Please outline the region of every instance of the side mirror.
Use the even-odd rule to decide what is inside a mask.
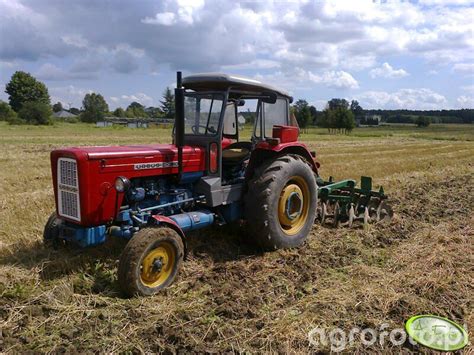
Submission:
[[[240,107],[245,105],[245,100],[241,99],[239,101],[238,99],[237,106],[239,106]]]

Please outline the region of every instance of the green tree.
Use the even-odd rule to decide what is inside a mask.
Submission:
[[[319,113],[316,108],[316,107],[312,105],[310,106],[309,106],[311,117],[311,124],[316,125],[318,120]]]
[[[144,106],[137,102],[132,102],[127,108],[125,114],[126,112],[126,117],[135,118],[140,118],[147,117]]]
[[[342,114],[341,112],[342,118],[342,127],[345,132],[350,132],[355,128],[356,124],[354,115],[352,111],[350,110],[345,110]]]
[[[62,106],[61,102],[56,102],[58,103],[55,103],[52,107],[53,112],[59,112],[63,110],[63,106]]]
[[[298,100],[297,100],[293,106],[293,113],[294,113],[299,126],[301,129],[305,130],[312,120],[311,110],[309,105],[306,100],[300,99]]]
[[[145,110],[146,114],[151,118],[157,118],[164,117],[164,114],[162,110],[158,107],[147,107]]]
[[[12,122],[18,119],[17,116],[16,112],[11,108],[9,104],[5,102],[0,100],[0,121],[3,121]]]
[[[163,96],[163,100],[160,101],[161,104],[160,107],[166,118],[174,118],[175,112],[175,102],[174,95],[172,91],[168,86],[164,91]]]
[[[84,112],[81,115],[81,120],[85,122],[94,123],[104,118],[106,113],[109,111],[108,105],[102,95],[94,93],[89,93],[84,96],[83,103]]]
[[[323,127],[328,128],[329,132],[335,133],[340,132],[346,133],[352,131],[355,126],[355,122],[354,115],[349,108],[349,103],[344,99],[333,99],[329,101],[327,106],[323,113],[323,117],[322,121]]]
[[[46,103],[38,101],[32,101],[28,102],[22,103],[22,107],[19,112],[18,116],[27,123],[37,125],[46,125],[52,123],[51,118],[52,113],[51,106]]]
[[[113,116],[117,117],[122,118],[126,117],[126,114],[124,109],[120,107],[116,108],[113,112]]]
[[[81,112],[78,108],[72,107],[69,110],[69,112],[75,115],[79,115]]]
[[[362,118],[364,115],[364,111],[362,107],[360,105],[357,100],[352,100],[350,105],[350,109],[354,115],[355,118],[358,119],[362,119]]]
[[[343,99],[334,98],[329,101],[328,102],[328,108],[331,110],[335,109],[339,107],[346,109],[349,109],[349,103],[347,100]]]
[[[416,125],[419,127],[428,127],[430,125],[431,121],[430,117],[426,116],[418,116],[415,121]]]
[[[37,80],[30,74],[22,71],[16,71],[12,76],[10,81],[6,86],[5,92],[9,95],[9,102],[11,107],[14,111],[19,112],[25,102],[41,102],[50,105],[50,99],[47,87],[41,82]]]

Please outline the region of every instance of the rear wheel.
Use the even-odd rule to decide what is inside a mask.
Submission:
[[[317,193],[316,183],[312,169],[302,157],[295,155],[286,155],[265,163],[255,171],[254,177],[249,183],[249,188],[245,200],[245,211],[249,231],[253,240],[266,249],[272,250],[280,248],[296,247],[303,243],[310,231],[316,215]]]
[[[172,284],[180,270],[184,255],[184,246],[181,238],[175,230],[165,227],[163,228],[145,228],[136,233],[128,243],[125,248],[120,259],[118,270],[118,281],[123,291],[129,296],[136,296],[134,295],[147,296],[152,295]]]

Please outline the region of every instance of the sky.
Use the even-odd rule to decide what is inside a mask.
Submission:
[[[376,1],[367,0],[296,1],[133,0],[0,0],[0,99],[8,100],[3,88],[17,69],[29,72],[48,86],[52,102],[60,101],[66,106],[80,107],[84,95],[90,91],[102,94],[112,109],[136,101],[146,106],[159,106],[164,88],[174,86],[177,69],[183,71],[183,75],[204,72],[221,72],[253,78],[289,91],[297,99],[305,99],[321,111],[330,98],[357,99],[363,108],[400,109],[441,109],[474,108],[474,1],[462,0]]]

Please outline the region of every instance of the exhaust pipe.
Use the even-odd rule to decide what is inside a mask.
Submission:
[[[182,86],[182,74],[179,70],[177,73],[177,81],[176,79],[177,86],[175,89],[175,135],[174,140],[178,150],[178,179],[180,180],[182,175],[183,167],[183,157],[184,135],[184,127],[185,123],[184,112],[184,94],[185,90]]]

